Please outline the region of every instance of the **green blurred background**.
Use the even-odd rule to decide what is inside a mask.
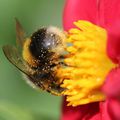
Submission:
[[[14,18],[16,17],[19,19],[28,35],[29,35],[34,31],[42,26],[47,26],[52,25],[57,26],[62,28],[62,15],[64,4],[64,0],[0,0],[0,120],[59,120],[61,104],[61,97],[59,97],[53,96],[45,92],[39,92],[34,90],[29,86],[26,83],[23,79],[21,74],[14,66],[10,64],[3,54],[2,50],[1,49],[2,45],[9,44],[15,44],[15,22]]]

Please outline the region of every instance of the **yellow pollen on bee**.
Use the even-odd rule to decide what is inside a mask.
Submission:
[[[76,106],[84,104],[87,104],[92,102],[103,101],[105,100],[105,95],[102,93],[101,88],[104,83],[106,77],[110,70],[116,66],[116,65],[112,63],[110,59],[108,57],[106,52],[107,40],[107,33],[105,29],[91,23],[87,21],[78,21],[74,23],[76,27],[77,28],[73,28],[68,31],[68,38],[65,40],[69,43],[73,44],[65,49],[69,52],[69,56],[64,59],[64,63],[68,65],[68,67],[59,69],[57,74],[59,74],[64,78],[63,82],[64,83],[60,86],[67,89],[62,94],[67,96],[68,105]]]
[[[29,48],[31,41],[31,39],[27,38],[25,41],[24,45],[23,46],[23,50],[22,54],[23,58],[30,66],[35,67],[37,66],[38,62],[39,61],[35,59],[30,52]]]

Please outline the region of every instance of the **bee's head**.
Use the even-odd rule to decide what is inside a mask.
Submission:
[[[40,29],[31,36],[31,42],[29,47],[30,51],[34,57],[41,60],[41,59],[45,59],[46,56],[47,58],[47,54],[51,52],[51,53],[53,52],[57,52],[59,51],[54,51],[59,47],[57,46],[62,46],[63,44],[64,35],[63,34],[60,30],[54,27],[50,27],[46,28],[42,28]]]
[[[64,49],[64,44],[65,36],[63,32],[57,28],[55,27],[50,27],[46,28],[42,28],[35,32],[34,32],[30,38],[29,43],[29,45],[27,45],[27,50],[30,54],[32,57],[27,59],[28,64],[31,58],[33,59],[38,60],[43,63],[42,64],[47,60],[48,62],[48,58],[50,61],[50,58],[54,55],[58,55],[62,54],[62,53]],[[25,45],[27,42],[26,40]],[[23,57],[25,58],[24,55]]]

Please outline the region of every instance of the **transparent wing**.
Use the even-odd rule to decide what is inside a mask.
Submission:
[[[26,69],[25,64],[24,66],[24,61],[23,61],[21,56],[18,51],[16,47],[8,45],[4,45],[6,46],[3,46],[3,51],[8,60],[21,71],[27,75],[30,76],[27,70]]]
[[[27,80],[27,84],[28,82],[33,88],[45,90],[48,92],[49,92],[55,95],[61,95],[61,93],[64,89],[62,88],[58,85],[52,82],[50,82],[49,78],[45,77],[45,79],[41,78],[45,75],[47,74],[41,73],[37,75],[34,75],[30,74],[30,73],[26,67],[23,59],[22,58],[22,57],[16,47],[8,45],[4,45],[6,46],[3,46],[3,51],[8,60],[21,71],[24,73],[25,73],[25,74],[28,79],[25,80]]]
[[[16,24],[16,41],[18,46],[21,47],[23,46],[24,41],[25,37],[25,33],[22,27],[22,26],[17,18],[15,18]]]
[[[15,66],[21,71],[25,74],[28,79],[25,80],[27,80],[27,84],[28,83],[35,88],[35,87],[38,88],[44,89],[44,87],[41,83],[39,87],[37,84],[35,83],[37,83],[37,79],[32,75],[30,73],[26,67],[24,61],[21,56],[19,52],[16,47],[8,45],[4,45],[6,46],[3,46],[3,51],[7,59]]]

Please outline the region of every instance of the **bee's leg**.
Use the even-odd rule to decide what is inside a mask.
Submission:
[[[69,58],[75,55],[74,53],[71,53],[69,54],[62,55],[58,58],[62,59]]]
[[[63,62],[59,62],[59,64],[65,66],[69,66],[67,64]]]

